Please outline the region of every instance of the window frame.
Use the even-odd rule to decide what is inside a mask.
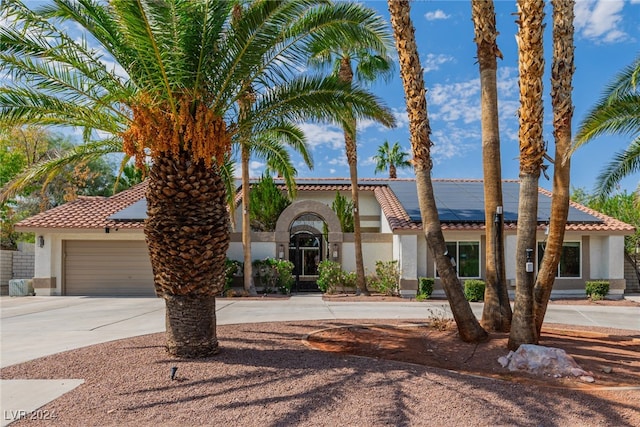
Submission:
[[[563,251],[566,244],[577,244],[578,248],[578,276],[562,276],[561,274],[562,253],[561,255],[561,259],[558,264],[555,279],[573,280],[582,279],[583,257],[583,246],[582,241],[578,240],[567,240],[562,243]],[[543,258],[545,246],[546,246],[546,240],[537,242],[537,255],[536,260],[538,265],[537,270],[538,272],[541,267],[541,262]]]
[[[445,247],[454,244],[456,245],[455,261],[455,265],[456,275],[461,279],[482,279],[482,248],[480,240],[458,240],[454,241],[445,241]],[[477,245],[478,257],[478,276],[459,276],[460,273],[459,269],[461,264],[460,261],[460,243],[469,244],[473,244]],[[434,265],[435,277],[438,278],[440,277],[438,273],[436,264],[434,259]]]

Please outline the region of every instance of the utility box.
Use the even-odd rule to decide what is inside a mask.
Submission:
[[[22,296],[35,295],[33,287],[33,283],[32,279],[13,279],[9,281],[9,296]]]

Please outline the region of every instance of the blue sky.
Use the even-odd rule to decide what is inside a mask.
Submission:
[[[425,1],[411,1],[413,21],[427,89],[428,114],[432,131],[434,169],[431,175],[435,178],[482,178],[481,128],[480,123],[480,86],[469,0]],[[573,101],[575,108],[573,124],[574,131],[592,106],[598,101],[606,85],[640,53],[640,0],[577,0],[575,10],[575,66]],[[502,173],[504,179],[518,179],[518,62],[515,35],[518,29],[515,22],[516,0],[496,0],[495,5],[499,35],[497,43],[505,58],[498,61],[498,78]],[[357,138],[358,148],[358,177],[387,177],[384,173],[376,175],[373,157],[383,141],[398,142],[407,151],[411,151],[403,90],[397,63],[392,81],[375,83],[370,88],[395,114],[399,126],[390,130],[372,122],[360,122]],[[332,125],[303,124],[315,165],[311,172],[298,157],[293,156],[300,177],[349,177],[342,130]],[[614,155],[628,146],[631,137],[603,136],[578,150],[572,158],[572,186],[592,190],[597,176]],[[549,72],[551,61],[551,6],[547,3],[546,16],[544,93],[545,106],[544,135],[550,156],[554,154]],[[378,0],[362,2],[376,10],[388,21],[387,1]],[[622,181],[621,190],[633,191],[638,185],[640,176],[636,174]],[[259,177],[265,164],[254,160],[251,164],[251,177]],[[413,177],[412,169],[398,170],[398,177]],[[552,183],[541,176],[540,186],[550,189]],[[42,0],[28,0],[29,7],[41,4]],[[552,165],[548,170],[552,177]]]
[[[480,87],[469,1],[451,1],[415,1],[411,3],[413,21],[427,89],[428,113],[432,130],[434,168],[433,178],[482,178],[480,110]],[[590,108],[598,101],[605,86],[625,67],[631,63],[640,51],[640,0],[577,0],[575,11],[575,66],[573,100],[575,107],[573,126],[575,130]],[[517,179],[519,170],[518,159],[518,62],[515,38],[517,27],[515,20],[516,5],[515,1],[495,1],[498,35],[498,45],[504,56],[504,60],[498,60],[498,72],[502,170],[503,178]],[[391,143],[398,141],[405,150],[411,150],[402,85],[397,65],[392,82],[375,84],[369,88],[395,112],[398,128],[387,129],[374,123],[360,123],[358,136],[358,177],[386,177],[385,173],[374,175],[375,164],[372,158],[385,139]],[[337,127],[322,125],[304,125],[315,163],[314,171],[310,171],[301,163],[297,165],[300,177],[348,177],[348,168],[345,155],[342,131]],[[572,159],[572,186],[591,190],[600,171],[613,158],[613,154],[625,148],[631,139],[604,136],[579,149]],[[552,158],[554,151],[550,97],[550,82],[548,71],[544,79],[545,121],[544,137]],[[548,4],[546,9],[545,68],[549,70],[551,63],[551,8]],[[374,8],[388,20],[387,1],[365,1],[367,5]],[[634,191],[640,178],[637,174],[622,182],[621,190]],[[252,163],[252,176],[260,176],[263,165],[257,161]],[[399,170],[399,177],[412,177],[413,170]],[[541,176],[540,186],[550,189],[552,183]],[[548,171],[552,178],[552,166]]]

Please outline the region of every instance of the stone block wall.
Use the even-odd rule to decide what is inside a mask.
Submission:
[[[29,279],[33,278],[34,274],[35,256],[34,252],[15,252],[13,256],[12,269],[13,267],[13,279]]]
[[[13,256],[15,251],[0,250],[0,295],[8,295],[8,283],[13,277]]]
[[[34,244],[20,243],[17,251],[10,251],[4,250],[0,251],[0,295],[9,295],[9,280],[14,279],[29,279],[33,278],[35,269],[35,259]]]

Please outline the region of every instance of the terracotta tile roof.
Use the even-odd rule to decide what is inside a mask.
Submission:
[[[27,231],[34,228],[77,229],[103,229],[107,228],[130,229],[143,229],[143,222],[117,222],[106,219],[115,213],[129,206],[144,197],[147,186],[146,181],[111,197],[91,197],[81,196],[76,200],[41,213],[21,221],[15,226],[18,231]]]
[[[106,228],[131,229],[143,229],[143,222],[125,222],[109,220],[110,216],[143,198],[146,191],[146,183],[142,183],[111,197],[81,197],[74,201],[26,219],[16,225],[17,231],[26,231],[39,228],[66,229],[102,229]],[[390,179],[376,178],[359,179],[359,191],[372,191],[393,231],[414,231],[421,230],[421,222],[412,220],[394,192],[389,186]],[[595,211],[579,204],[571,202],[573,207],[603,221],[601,222],[567,223],[567,231],[602,232],[617,232],[623,234],[631,234],[635,229],[630,225]],[[348,191],[351,187],[349,178],[297,178],[298,191]],[[481,231],[485,229],[484,222],[442,222],[442,230],[455,231]],[[440,180],[433,180],[439,182],[481,182],[481,180],[450,179]],[[518,228],[515,222],[505,223],[505,229],[514,231]],[[539,188],[539,193],[547,197],[552,197],[549,191]],[[395,182],[415,182],[415,179],[399,179]],[[241,200],[240,192],[235,199],[238,204]],[[545,224],[540,223],[539,230],[543,229]],[[280,187],[284,190],[284,185],[279,183]]]
[[[634,233],[635,229],[633,226],[611,217],[589,208],[576,202],[570,201],[570,205],[576,209],[598,218],[602,220],[602,223],[571,223],[567,224],[566,229],[568,231],[616,231],[628,232],[628,234]],[[546,195],[551,198],[552,193],[545,189],[539,188],[539,192]]]

